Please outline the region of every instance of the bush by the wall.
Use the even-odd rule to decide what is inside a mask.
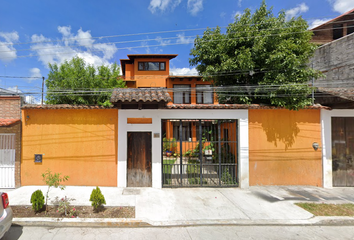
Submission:
[[[96,189],[93,189],[90,198],[91,203],[92,201],[92,205],[95,211],[97,211],[103,204],[107,204],[106,203],[105,199],[100,189],[97,185]]]
[[[44,196],[41,190],[37,190],[31,195],[31,199],[32,209],[36,212],[41,211],[43,209],[44,205]]]

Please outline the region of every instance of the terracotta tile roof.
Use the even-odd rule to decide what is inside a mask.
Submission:
[[[169,109],[284,109],[280,107],[255,104],[248,104],[250,105],[244,104],[175,104],[171,105],[167,105],[166,108]],[[327,107],[325,107],[318,104],[315,105],[306,107],[305,109],[330,109]]]
[[[22,109],[108,109],[112,107],[107,107],[95,105],[74,105],[66,104],[48,105],[43,105],[30,104],[22,106]]]
[[[4,119],[0,118],[0,127],[9,126],[13,124],[22,121],[19,119]]]
[[[123,102],[137,102],[141,101],[145,103],[148,102],[168,102],[172,101],[172,100],[169,94],[166,89],[162,88],[143,88],[139,89],[127,88],[129,89],[116,88],[113,92],[111,97],[111,101],[112,103]]]
[[[339,16],[337,16],[337,17],[330,20],[318,26],[311,29],[309,30],[314,30],[322,27],[330,23],[334,22],[347,15],[351,15],[352,12],[354,12],[354,9],[352,9],[348,11]]]

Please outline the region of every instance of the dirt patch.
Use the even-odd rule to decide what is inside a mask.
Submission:
[[[135,218],[135,207],[126,206],[118,207],[105,207],[101,209],[97,212],[93,211],[93,207],[89,206],[73,206],[76,210],[76,216],[80,218]],[[63,218],[69,218],[69,216],[64,216],[66,215],[57,211],[57,206],[48,206],[48,210],[47,214],[44,210],[39,212],[34,212],[31,206],[11,206],[13,211],[14,217],[20,218],[29,217],[40,217]]]
[[[326,204],[306,203],[296,203],[296,206],[297,205],[308,211],[316,216],[354,216],[354,204]]]

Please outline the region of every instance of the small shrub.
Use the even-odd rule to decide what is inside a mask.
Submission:
[[[30,203],[31,201],[32,207],[32,209],[36,212],[38,212],[42,210],[44,206],[44,196],[41,190],[36,190],[36,191],[32,193]]]
[[[100,189],[97,185],[96,189],[93,189],[90,198],[91,203],[92,201],[92,205],[95,211],[97,211],[103,204],[107,204],[106,203],[105,199]]]
[[[70,203],[70,201],[76,200],[72,198],[67,198],[65,195],[65,197],[60,199],[59,202],[59,206],[57,212],[63,213],[66,215],[64,216],[75,217],[76,215],[76,209],[74,208],[75,207],[71,208]]]

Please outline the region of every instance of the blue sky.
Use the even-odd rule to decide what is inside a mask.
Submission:
[[[175,74],[196,74],[195,69],[191,68],[188,61],[190,50],[193,46],[193,38],[197,35],[201,35],[206,27],[226,26],[233,21],[235,13],[242,13],[245,8],[255,9],[260,6],[261,0],[118,0],[80,0],[63,0],[59,1],[37,0],[0,0],[0,87],[12,90],[16,88],[25,93],[33,92],[37,93],[41,92],[42,76],[46,77],[48,73],[48,63],[60,63],[77,55],[84,58],[88,63],[96,65],[110,64],[123,58],[128,54],[162,53],[167,54],[178,54],[179,56],[171,61],[171,71]],[[354,8],[354,0],[267,0],[268,7],[272,6],[275,14],[284,9],[289,17],[302,15],[308,22],[310,26],[322,23]],[[20,77],[33,77],[31,78],[6,78],[3,76]],[[39,95],[34,95],[36,101],[40,100]]]

